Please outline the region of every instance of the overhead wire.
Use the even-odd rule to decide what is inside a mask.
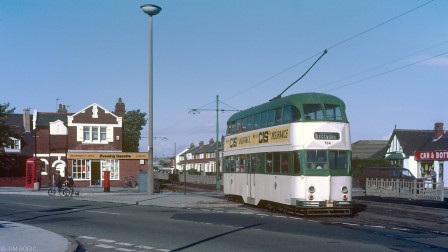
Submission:
[[[423,62],[439,57],[443,55],[448,54],[448,51],[436,55],[422,60],[420,60],[415,62],[396,68],[378,74],[359,80],[331,89],[327,90],[327,92],[330,91],[336,90],[341,88],[353,85],[363,81],[372,79],[386,74],[400,70],[417,64]]]
[[[407,11],[385,21],[379,24],[369,28],[352,36],[337,43],[331,46],[327,47],[329,51],[329,49],[333,49],[358,37],[393,21],[416,10],[425,6],[436,0],[430,0]],[[257,83],[242,91],[235,94],[224,100],[226,101],[230,100],[242,94],[247,92],[252,89],[257,87],[279,76],[308,61],[323,53],[324,49],[318,52],[291,66]],[[382,75],[401,69],[408,66],[416,64],[423,61],[419,61],[400,68],[389,71],[352,83],[343,86],[352,85],[361,81],[376,77]],[[191,115],[177,122],[172,124],[168,127],[161,130],[160,133],[165,132],[166,130],[178,125],[179,124],[184,122],[192,117]],[[200,107],[199,109],[210,105],[213,101]]]
[[[427,5],[436,0],[431,0],[429,1],[424,3],[405,12],[401,14],[383,22],[368,29],[350,37],[334,45],[329,47],[328,49],[330,49],[334,48],[351,40],[362,35],[375,29],[386,24],[403,16],[418,9]]]
[[[327,47],[327,50],[333,49],[337,47],[371,31],[391,22],[418,9],[423,7],[435,1],[436,0],[430,0],[409,10],[402,13],[379,24],[373,26],[352,36],[337,43],[331,46]],[[309,57],[281,71],[250,87],[224,100],[227,101],[236,97],[274,78],[284,73],[289,71],[297,66],[302,64],[315,57],[323,53],[324,51],[323,49]]]
[[[376,70],[391,64],[401,61],[405,59],[421,53],[429,50],[442,45],[448,43],[448,40],[447,40],[440,43],[430,46],[418,51],[403,57],[396,59],[390,61],[368,69],[348,76],[335,81],[332,81],[322,85],[316,87],[311,89],[308,90],[310,91],[314,91],[333,84],[344,81],[363,74]]]

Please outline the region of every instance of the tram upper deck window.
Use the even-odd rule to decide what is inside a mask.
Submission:
[[[275,125],[275,110],[270,110],[268,111],[267,126],[270,127]]]
[[[253,130],[253,120],[254,116],[250,115],[252,116],[248,116],[247,119],[247,123],[246,130],[248,131]]]
[[[300,115],[300,111],[294,106],[287,106],[283,107],[283,123],[289,123],[297,121],[299,121],[301,117]]]
[[[328,104],[324,104],[325,108],[326,116],[327,120],[341,121],[342,119],[342,114],[340,108],[340,106],[338,105]]]
[[[265,111],[261,113],[261,115],[260,128],[263,128],[267,126],[267,111]]]
[[[254,115],[254,122],[253,129],[259,129],[260,127],[261,114],[259,113],[258,113]]]
[[[230,126],[231,128],[230,132],[231,134],[235,134],[237,131],[237,126],[235,121],[232,121]]]
[[[236,133],[238,133],[242,132],[242,124],[241,119],[238,119],[236,122]]]
[[[321,104],[304,104],[303,106],[305,118],[307,120],[324,120],[324,112],[322,107]]]
[[[279,125],[282,124],[282,108],[279,108],[275,109],[275,125]]]
[[[245,132],[247,129],[247,118],[245,117],[246,118],[242,118],[241,121],[241,131],[239,132]]]

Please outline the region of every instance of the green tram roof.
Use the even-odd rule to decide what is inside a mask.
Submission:
[[[292,105],[297,107],[303,115],[303,104],[328,104],[339,105],[340,107],[343,118],[342,121],[346,122],[348,121],[345,112],[345,103],[339,98],[335,96],[327,94],[319,93],[297,93],[299,94],[294,94],[267,102],[262,104],[239,112],[232,115],[228,120],[229,122],[252,115],[265,111],[282,107],[288,105]]]

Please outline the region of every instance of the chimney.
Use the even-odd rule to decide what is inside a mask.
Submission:
[[[434,134],[434,139],[438,139],[444,135],[443,123],[441,122],[437,122],[439,123],[435,123]]]
[[[122,98],[119,98],[118,101],[115,106],[115,115],[119,117],[124,117],[125,113],[125,105],[122,101]]]
[[[30,110],[27,108],[23,110],[23,124],[25,131],[26,132],[30,132],[31,127],[30,114]]]
[[[57,113],[67,113],[67,110],[65,105],[59,104],[59,107]]]
[[[194,142],[193,144],[192,142],[190,145],[190,148],[194,148],[195,146]]]
[[[209,144],[212,145],[214,144],[214,139],[212,137],[209,141]]]
[[[202,142],[201,140],[199,143],[199,146],[203,146],[204,144],[203,140]]]

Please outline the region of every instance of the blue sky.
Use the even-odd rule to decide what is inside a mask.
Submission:
[[[302,1],[206,0],[134,1],[111,0],[103,1],[47,1],[1,0],[0,5],[0,103],[8,102],[20,114],[25,107],[43,112],[56,111],[58,102],[67,105],[69,112],[77,112],[94,103],[112,111],[118,98],[122,98],[127,110],[139,109],[148,112],[149,17],[141,11],[140,6],[149,3],[161,6],[163,11],[154,18],[154,141],[155,157],[170,156],[194,143],[216,137],[216,113],[207,109],[216,109],[216,95],[220,96],[220,109],[244,109],[267,101],[280,93],[307,70],[325,48],[329,51],[302,80],[287,91],[284,95],[303,92],[323,92],[337,96],[345,101],[351,126],[352,142],[360,140],[387,139],[395,126],[401,129],[433,129],[435,121],[447,124],[448,64],[448,1],[440,0]],[[224,134],[226,120],[233,112],[219,113],[220,135]],[[142,131],[141,151],[146,151],[148,133],[146,128]],[[189,109],[204,109],[200,114],[190,114]]]

